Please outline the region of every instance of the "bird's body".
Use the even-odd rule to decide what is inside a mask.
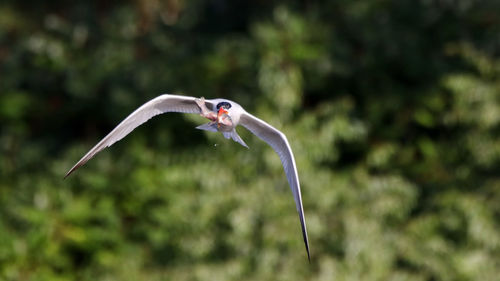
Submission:
[[[133,112],[116,127],[73,166],[68,172],[65,177],[69,176],[70,174],[89,160],[96,154],[105,148],[110,146],[124,137],[137,127],[158,114],[169,112],[196,113],[210,120],[210,122],[196,127],[198,129],[216,132],[221,132],[225,138],[230,138],[248,148],[244,141],[240,138],[235,129],[237,125],[241,125],[266,142],[277,152],[283,165],[285,172],[287,178],[294,197],[301,225],[303,237],[308,257],[310,259],[308,240],[297,169],[292,151],[285,135],[267,123],[248,113],[238,104],[232,101],[225,99],[217,99],[207,100],[184,96],[164,94],[146,103]]]

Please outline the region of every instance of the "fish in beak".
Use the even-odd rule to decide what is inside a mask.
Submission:
[[[226,110],[222,107],[220,107],[217,116],[217,126],[219,129],[221,125],[226,126],[232,126],[232,122],[231,119],[228,114],[228,111]]]
[[[218,119],[223,115],[228,113],[228,111],[227,111],[222,107],[220,107],[218,113]]]

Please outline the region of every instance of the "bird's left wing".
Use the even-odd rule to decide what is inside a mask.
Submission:
[[[196,103],[194,97],[165,94],[152,99],[137,109],[126,118],[84,156],[69,170],[65,176],[65,178],[78,168],[83,165],[96,154],[105,148],[110,146],[123,138],[136,128],[148,120],[157,115],[168,112],[193,113],[201,113],[200,107]],[[213,104],[209,101],[205,100],[205,104],[209,109],[213,109]]]
[[[280,131],[276,129],[264,121],[246,112],[243,112],[240,117],[239,124],[243,126],[270,145],[276,152],[279,156],[285,171],[286,175],[288,181],[294,197],[301,225],[303,237],[309,261],[310,261],[309,245],[305,219],[303,208],[298,174],[293,154],[291,148],[285,135]]]

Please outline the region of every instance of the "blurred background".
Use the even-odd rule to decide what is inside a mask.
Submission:
[[[500,269],[500,2],[467,0],[371,1],[284,1],[162,0],[110,1],[25,1],[3,0],[0,7],[0,280],[435,280],[499,280]],[[213,133],[193,129],[206,121],[201,116],[174,114],[160,115],[99,155],[67,179],[62,178],[69,168],[128,114],[147,101],[163,93],[230,98],[287,134],[297,161],[310,240],[312,263],[308,264],[296,210],[279,158],[266,144],[241,127],[238,131],[251,150]]]

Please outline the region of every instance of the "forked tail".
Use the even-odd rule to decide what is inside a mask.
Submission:
[[[230,139],[230,138],[236,142],[247,148],[249,148],[247,145],[241,138],[237,133],[235,129],[231,130],[233,131],[227,132],[222,132],[222,133],[226,139]],[[218,132],[217,123],[215,122],[210,122],[196,127],[196,129],[205,130],[213,132]]]

